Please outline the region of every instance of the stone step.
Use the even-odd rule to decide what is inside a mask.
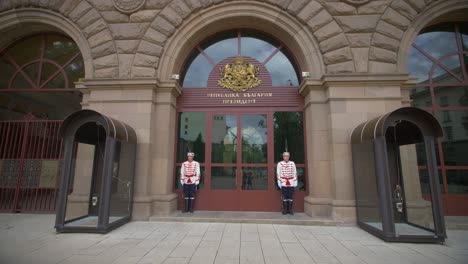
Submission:
[[[311,217],[303,213],[296,213],[293,215],[283,215],[279,212],[242,212],[220,211],[196,211],[193,213],[183,213],[178,211],[176,212],[172,212],[168,214],[156,214],[150,217],[148,221],[175,222],[204,222],[227,223],[243,223],[266,224],[304,225],[325,226],[355,226],[355,224],[347,222],[334,220],[329,218]]]

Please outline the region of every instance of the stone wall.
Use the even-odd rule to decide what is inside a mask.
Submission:
[[[293,17],[312,33],[319,45],[327,73],[370,72],[395,72],[400,41],[413,20],[422,12],[438,1],[431,0],[378,0],[374,1],[302,0],[231,1],[213,0],[136,0],[132,2],[145,2],[140,9],[132,13],[119,12],[114,5],[115,0],[67,0],[63,1],[27,0],[3,0],[0,4],[0,12],[5,12],[13,9],[32,8],[49,9],[74,22],[82,31],[89,44],[94,67],[93,76],[86,77],[101,78],[161,77],[157,75],[157,69],[161,66],[159,62],[167,42],[182,24],[189,23],[192,18],[203,14],[204,10],[227,4],[236,5],[270,5]],[[355,2],[365,4],[351,4]]]

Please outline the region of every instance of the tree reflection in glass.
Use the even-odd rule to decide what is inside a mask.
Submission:
[[[304,139],[303,116],[303,112],[275,112],[273,116],[274,125],[274,156],[275,162],[282,160],[282,154],[285,150],[286,143],[287,141],[288,150],[291,154],[291,159],[297,164],[301,164],[305,163],[304,154]]]
[[[267,136],[266,119],[266,115],[242,115],[242,163],[267,163]]]
[[[212,121],[212,163],[236,163],[237,147],[237,117],[234,115],[214,115]]]

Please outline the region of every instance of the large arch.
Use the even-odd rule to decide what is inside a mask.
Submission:
[[[43,32],[56,32],[64,34],[72,38],[79,48],[83,57],[85,68],[85,78],[93,78],[94,68],[91,52],[91,49],[87,40],[80,29],[72,22],[54,12],[48,10],[32,8],[24,8],[26,9],[12,10],[8,11],[0,15],[0,32],[2,32],[2,39],[0,43],[0,47],[1,49],[5,48],[18,39],[31,34]]]
[[[303,71],[310,72],[312,78],[320,78],[326,71],[326,65],[317,39],[311,30],[297,19],[272,4],[259,2],[226,2],[203,9],[197,16],[188,16],[199,9],[187,10],[186,19],[178,21],[171,21],[164,16],[164,10],[157,16],[140,43],[136,57],[143,56],[149,46],[159,50],[154,53],[155,68],[153,72],[134,63],[132,69],[132,76],[138,76],[137,71],[146,70],[149,76],[156,76],[161,80],[168,80],[173,73],[178,73],[185,59],[196,43],[215,33],[226,29],[237,28],[253,28],[275,36],[283,42],[296,56],[299,67]]]
[[[400,41],[400,46],[399,48],[396,66],[398,72],[407,72],[408,55],[412,45],[417,36],[422,29],[433,24],[441,22],[447,22],[459,20],[467,20],[466,15],[468,7],[468,1],[460,0],[449,0],[445,1],[438,1],[422,12],[413,20],[404,33]]]

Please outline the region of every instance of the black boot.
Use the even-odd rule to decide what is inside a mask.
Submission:
[[[188,212],[189,208],[189,200],[191,200],[186,198],[184,202],[184,210],[181,212],[184,213]]]
[[[283,210],[282,214],[285,215],[287,214],[288,210],[288,202],[284,200],[283,201]]]
[[[194,209],[194,200],[196,199],[189,199],[190,203],[189,201],[189,209],[190,213],[193,213],[194,212],[193,207]]]
[[[288,212],[290,215],[294,215],[293,210],[293,201],[291,200],[292,201],[288,201]]]

